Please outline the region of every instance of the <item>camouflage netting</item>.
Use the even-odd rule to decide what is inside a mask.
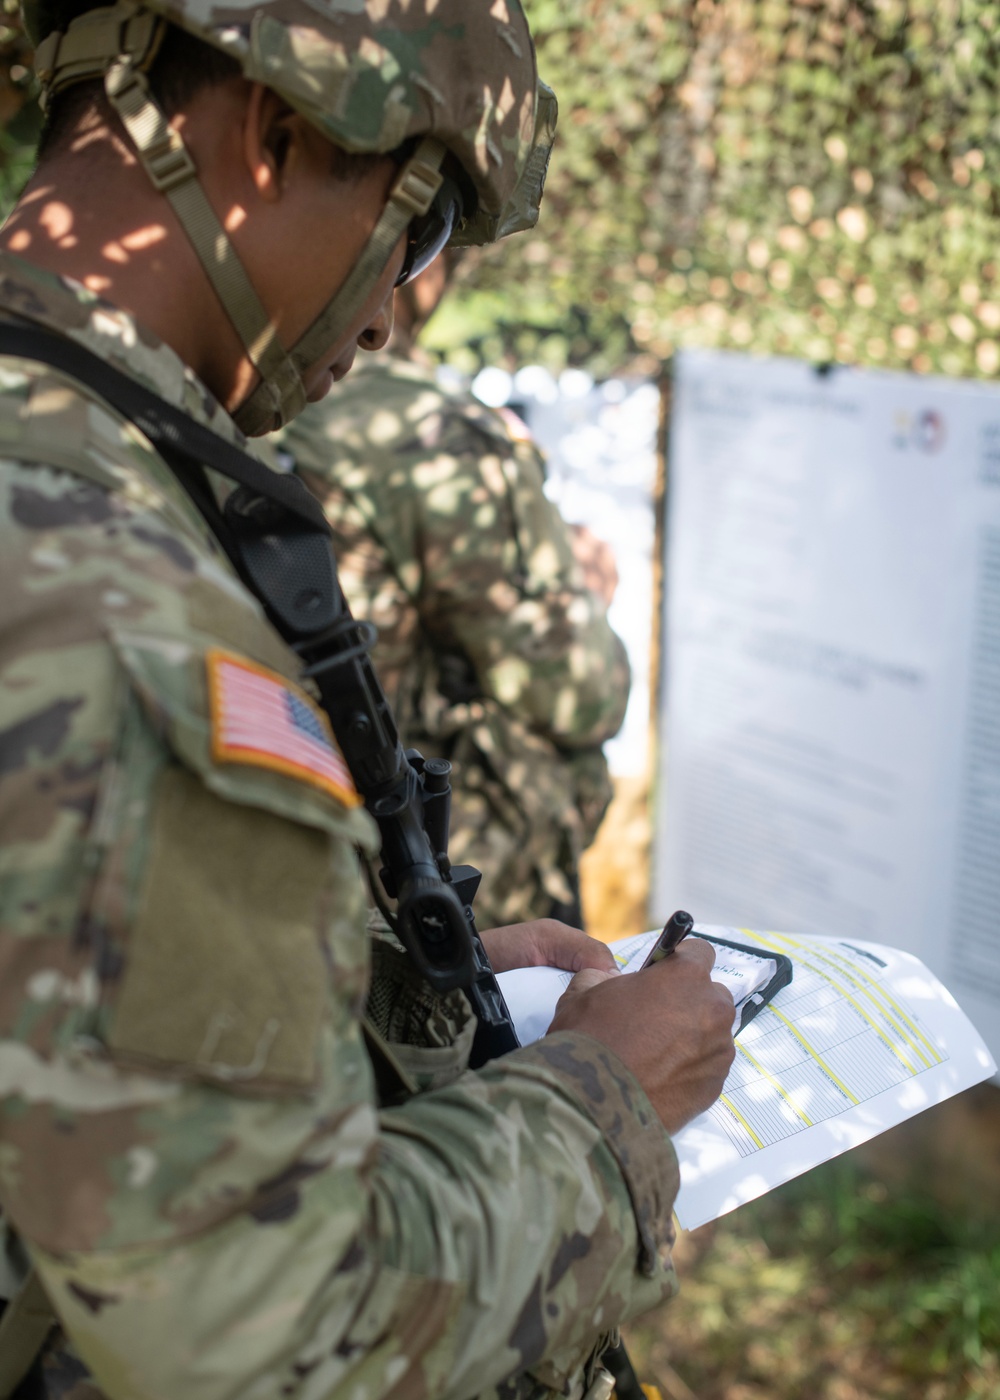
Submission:
[[[490,256],[476,271],[478,302],[469,306],[463,330],[493,325],[480,344],[485,359],[504,351],[586,363],[598,370],[667,359],[678,345],[708,345],[962,375],[993,375],[1000,366],[1000,229],[995,155],[1000,135],[1000,11],[991,0],[623,0],[536,0],[527,7],[538,42],[540,71],[559,93],[562,116],[539,231]]]
[[[598,372],[629,367],[649,369],[686,343],[988,377],[1000,370],[1000,229],[995,155],[1000,135],[1000,11],[991,0],[618,0],[532,0],[527,11],[537,38],[540,71],[559,93],[562,115],[539,231],[471,260],[463,272],[464,291],[433,327],[442,351],[472,342],[466,364],[511,355],[587,364]],[[16,114],[26,89],[23,43],[9,19],[0,50],[0,117]],[[4,152],[23,150],[16,126]]]

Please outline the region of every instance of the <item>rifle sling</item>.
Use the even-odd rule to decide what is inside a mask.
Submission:
[[[272,471],[263,462],[203,425],[69,337],[29,323],[0,321],[0,354],[40,362],[80,382],[137,427],[172,465],[178,459],[199,470],[206,466],[289,511],[308,526],[329,536],[331,531],[320,504],[297,477]]]

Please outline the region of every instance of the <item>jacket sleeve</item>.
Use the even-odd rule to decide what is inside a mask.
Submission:
[[[369,839],[361,818],[328,792],[287,772],[220,759],[204,668],[216,644],[259,651],[262,623],[158,517],[106,503],[98,491],[39,468],[17,483],[19,522],[5,533],[0,834],[5,852],[0,907],[0,1202],[30,1251],[65,1329],[110,1400],[254,1400],[275,1396],[469,1396],[525,1370],[572,1393],[592,1337],[668,1297],[676,1166],[670,1143],[635,1079],[597,1041],[560,1034],[382,1113],[358,1022],[369,973],[355,844]]]

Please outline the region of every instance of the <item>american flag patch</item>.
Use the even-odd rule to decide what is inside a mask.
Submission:
[[[336,748],[326,715],[300,690],[281,675],[244,658],[222,650],[210,649],[206,654],[209,696],[212,724],[212,751],[214,760],[260,767],[295,777],[328,793],[347,806],[356,806],[362,803],[345,762]]]

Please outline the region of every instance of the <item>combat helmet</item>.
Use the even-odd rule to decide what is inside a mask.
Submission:
[[[404,232],[409,230],[407,272],[430,250],[490,242],[535,224],[554,132],[555,96],[537,78],[532,40],[519,0],[224,0],[122,0],[109,7],[88,9],[60,30],[53,28],[54,0],[23,0],[24,23],[34,43],[43,99],[76,82],[103,77],[105,89],[154,185],[169,200],[261,379],[233,416],[247,434],[265,433],[291,419],[306,404],[302,376],[356,319]],[[245,77],[275,91],[331,141],[349,152],[393,154],[402,165],[380,219],[348,278],[293,347],[284,348],[199,181],[190,152],[155,100],[146,77],[169,21],[237,60]],[[450,154],[462,175],[449,180],[440,168]]]

